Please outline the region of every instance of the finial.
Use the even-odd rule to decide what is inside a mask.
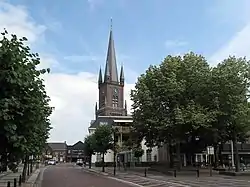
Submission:
[[[111,23],[110,28],[112,32],[112,16],[110,21]]]

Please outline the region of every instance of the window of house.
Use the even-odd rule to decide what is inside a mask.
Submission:
[[[154,162],[157,162],[157,155],[154,155]]]
[[[102,160],[102,156],[101,153],[97,153],[96,161],[99,162],[103,161]]]
[[[151,157],[152,158],[151,154],[151,150],[147,150],[146,152],[146,156],[147,162],[151,162],[152,161]]]

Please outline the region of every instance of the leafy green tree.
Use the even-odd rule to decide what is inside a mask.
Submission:
[[[24,173],[26,172],[28,157],[30,155],[38,155],[41,153],[49,134],[49,130],[51,129],[49,117],[51,114],[53,108],[49,106],[50,99],[45,90],[44,82],[40,75],[44,74],[50,70],[36,68],[40,63],[40,59],[38,53],[34,54],[30,52],[30,48],[25,43],[28,38],[18,38],[13,33],[10,37],[5,29],[2,35],[2,39],[0,42],[0,66],[1,70],[0,75],[0,82],[1,86],[0,93],[0,139],[1,143],[0,148],[0,154],[2,157],[2,161],[5,165],[8,161],[9,166],[12,166],[17,163],[22,159],[26,160],[24,169]],[[12,167],[13,171],[16,167]]]
[[[85,156],[87,156],[89,160],[88,159],[89,164],[89,168],[91,168],[92,156],[94,153],[95,155],[95,150],[96,140],[94,134],[90,134],[92,135],[89,135],[85,138],[84,143],[84,152]]]
[[[95,141],[95,152],[101,153],[102,155],[102,159],[103,165],[102,170],[104,173],[105,169],[105,166],[104,157],[108,150],[113,148],[113,131],[111,126],[106,125],[102,125],[97,127],[94,133]]]
[[[140,147],[142,146],[133,148],[134,157],[137,158],[137,162],[139,162],[139,158],[143,156],[144,152],[144,150]]]
[[[150,66],[146,73],[139,77],[135,87],[131,94],[131,98],[134,103],[133,106],[134,127],[138,133],[138,135],[142,140],[143,136],[146,140],[146,145],[150,147],[164,143],[168,143],[170,145],[176,145],[176,151],[178,159],[180,163],[179,167],[181,167],[180,150],[181,143],[185,143],[191,137],[196,136],[209,127],[212,120],[212,111],[209,111],[206,104],[207,98],[207,81],[209,80],[210,72],[209,66],[204,57],[190,53],[183,56],[167,56],[159,66]]]
[[[215,68],[212,71],[212,75],[213,97],[217,99],[217,107],[218,113],[216,117],[218,122],[215,124],[215,128],[220,132],[218,136],[219,142],[220,140],[229,141],[233,141],[235,153],[236,167],[236,171],[239,171],[239,158],[237,146],[236,147],[237,142],[244,142],[244,139],[247,138],[247,132],[249,131],[250,123],[250,112],[248,99],[249,97],[250,70],[250,62],[245,59],[247,58],[240,58],[230,57],[226,59]]]

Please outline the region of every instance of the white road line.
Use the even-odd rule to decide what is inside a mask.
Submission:
[[[161,186],[167,183],[160,183],[158,184],[154,184],[146,186],[149,187],[156,187]]]
[[[139,187],[146,187],[132,182],[131,182],[117,178],[111,177],[107,177],[107,178],[121,182],[134,186]]]

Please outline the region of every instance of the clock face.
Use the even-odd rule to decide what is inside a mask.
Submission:
[[[118,89],[117,88],[113,88],[115,89],[113,90],[115,95],[119,94],[118,93]]]

